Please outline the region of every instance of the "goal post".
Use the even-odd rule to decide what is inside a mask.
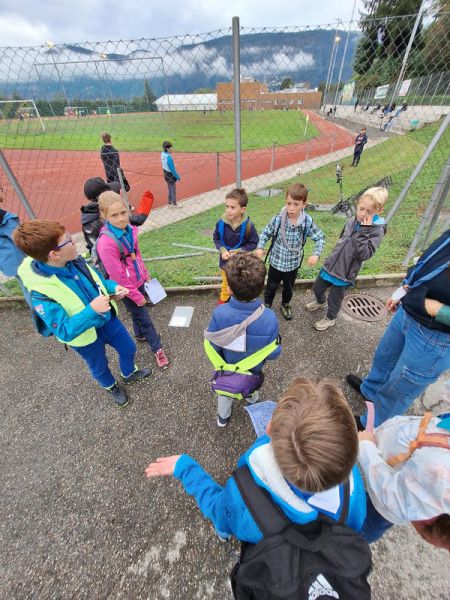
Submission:
[[[45,126],[34,100],[30,99],[23,99],[19,100],[0,100],[0,117],[5,119],[14,118],[18,118],[21,120],[35,116],[39,121],[43,132],[47,132]],[[15,109],[14,105],[19,105]]]

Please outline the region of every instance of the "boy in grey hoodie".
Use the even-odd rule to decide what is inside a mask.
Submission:
[[[330,256],[326,260],[312,288],[316,299],[306,305],[307,310],[314,311],[322,307],[327,307],[327,316],[315,323],[315,327],[319,332],[335,325],[336,318],[341,308],[346,289],[354,283],[364,261],[372,257],[379,245],[386,231],[386,221],[380,216],[388,197],[388,190],[383,187],[374,187],[366,190],[359,200],[355,217],[350,218],[345,225],[338,241]],[[326,299],[325,293],[329,287],[328,303]]]

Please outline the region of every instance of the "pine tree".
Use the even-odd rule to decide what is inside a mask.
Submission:
[[[152,112],[157,110],[156,99],[156,98],[146,78],[144,78],[144,95],[143,97],[144,103],[148,108],[148,110],[152,111]]]

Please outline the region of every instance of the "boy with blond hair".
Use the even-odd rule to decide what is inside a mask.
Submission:
[[[186,492],[194,497],[203,515],[212,522],[219,537],[224,540],[234,535],[240,541],[255,544],[266,538],[265,527],[270,527],[271,523],[257,522],[248,506],[248,489],[239,475],[242,466],[251,478],[251,485],[257,485],[282,517],[294,524],[310,527],[323,515],[334,525],[342,518],[347,526],[359,532],[365,519],[365,496],[363,484],[356,463],[358,448],[357,432],[351,411],[342,392],[334,382],[323,380],[314,381],[306,378],[295,378],[280,399],[264,436],[260,437],[238,461],[238,469],[222,488],[193,458],[185,454],[159,458],[144,470],[148,478],[164,475],[172,475],[181,482]],[[313,577],[311,581],[303,581],[306,591],[310,585],[315,586]],[[341,595],[347,599],[357,596]],[[345,503],[347,510],[345,515],[343,507]],[[366,598],[362,593],[358,598]],[[262,597],[256,594],[250,597]]]
[[[341,233],[339,240],[330,255],[326,260],[313,286],[314,300],[306,304],[306,309],[312,312],[327,306],[327,316],[315,323],[315,328],[319,331],[323,331],[335,325],[337,316],[342,305],[346,289],[353,285],[364,262],[372,257],[382,240],[386,231],[386,222],[380,215],[388,198],[388,190],[384,187],[373,187],[366,190],[358,201],[356,215],[347,221]],[[324,294],[329,288],[328,303]]]
[[[286,193],[286,205],[280,212],[271,219],[261,233],[255,254],[258,258],[262,258],[264,254],[264,247],[268,241],[273,239],[269,250],[269,267],[267,283],[264,299],[266,307],[271,307],[276,293],[281,281],[283,282],[282,301],[280,309],[283,316],[288,321],[292,319],[292,310],[290,304],[293,293],[294,284],[303,259],[303,249],[308,237],[312,239],[315,243],[313,255],[308,258],[308,265],[314,266],[317,262],[325,244],[325,236],[321,229],[316,225],[310,215],[305,212],[308,194],[307,188],[301,183],[291,184]]]

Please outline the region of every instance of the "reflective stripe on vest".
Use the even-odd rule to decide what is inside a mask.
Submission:
[[[67,314],[71,317],[82,311],[86,306],[77,294],[66,285],[55,275],[45,277],[34,272],[32,268],[32,257],[26,257],[19,268],[18,273],[25,286],[30,292],[35,291],[46,296],[63,307]],[[97,337],[96,329],[91,327],[72,340],[66,341],[56,338],[61,342],[71,346],[81,347],[86,346],[96,341]],[[86,265],[93,279],[106,296],[108,293],[102,281],[96,272],[88,265]],[[118,309],[116,303],[112,301],[111,303],[118,314]]]
[[[279,338],[278,338],[266,346],[235,364],[228,364],[213,347],[209,340],[204,339],[204,349],[215,370],[221,370],[233,372],[239,372],[242,374],[249,374],[250,370],[260,364],[264,360],[276,349],[279,344]]]

